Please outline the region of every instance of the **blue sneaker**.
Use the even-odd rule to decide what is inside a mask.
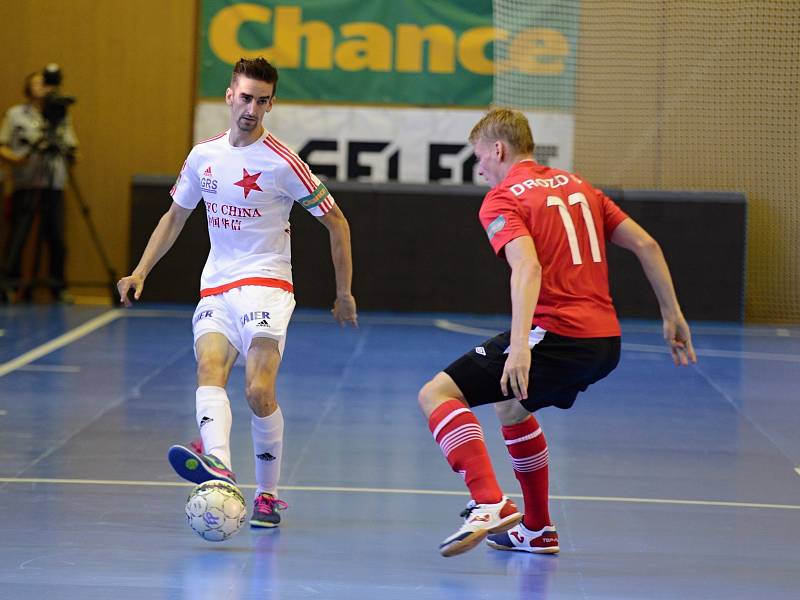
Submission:
[[[235,485],[236,481],[235,474],[231,471],[218,459],[214,455],[198,453],[189,448],[179,445],[173,445],[168,452],[168,460],[177,474],[184,479],[197,484],[212,480],[219,480]]]
[[[519,524],[505,532],[489,535],[486,542],[489,547],[499,550],[517,551],[541,554],[555,554],[560,552],[558,534],[554,526],[546,526],[538,531],[528,530],[521,522]]]

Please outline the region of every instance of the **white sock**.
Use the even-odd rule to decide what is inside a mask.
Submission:
[[[280,407],[273,413],[265,417],[252,416],[251,427],[255,460],[255,477],[257,485],[256,495],[266,492],[276,496],[278,480],[280,475],[282,454],[284,421]]]
[[[196,417],[206,454],[212,454],[225,464],[227,468],[232,469],[230,447],[230,434],[232,422],[232,416],[229,399],[224,388],[216,386],[199,386],[196,391]]]

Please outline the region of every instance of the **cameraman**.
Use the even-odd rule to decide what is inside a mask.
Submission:
[[[42,242],[46,242],[49,250],[49,263],[47,284],[57,302],[67,300],[65,293],[64,189],[70,165],[74,160],[78,142],[65,108],[72,100],[57,95],[57,87],[60,82],[60,69],[49,65],[43,72],[32,73],[25,78],[24,91],[27,101],[9,108],[0,126],[0,160],[11,166],[13,191],[11,199],[11,219],[9,239],[0,269],[5,280],[3,287],[13,292],[17,291],[19,300],[30,300],[32,291],[21,283],[22,253],[36,213],[40,214],[40,240],[36,250],[37,264]]]

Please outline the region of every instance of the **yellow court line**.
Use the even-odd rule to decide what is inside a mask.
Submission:
[[[32,372],[41,372],[64,373],[79,373],[82,369],[76,365],[34,365],[30,364],[24,366],[18,367],[18,370]]]
[[[747,508],[793,510],[800,510],[800,505],[720,501],[622,497],[552,495],[551,500],[560,500],[590,502],[604,502],[706,506],[715,506],[731,508]],[[192,483],[124,480],[65,479],[61,478],[0,478],[0,483],[15,484],[107,485],[153,487],[190,487]],[[466,492],[442,490],[427,490],[423,489],[321,486],[287,486],[278,487],[284,491],[294,491],[340,493],[364,493],[418,495],[467,496]],[[244,484],[240,488],[255,489],[256,485]],[[521,494],[509,494],[509,496],[521,497]]]

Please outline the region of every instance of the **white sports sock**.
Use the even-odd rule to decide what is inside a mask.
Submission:
[[[281,467],[284,421],[280,407],[273,413],[265,417],[252,416],[251,427],[255,460],[255,477],[257,485],[256,495],[266,492],[276,496]]]
[[[230,435],[232,421],[232,416],[229,399],[224,388],[216,386],[199,386],[196,391],[196,417],[206,454],[212,454],[224,463],[231,470]]]

